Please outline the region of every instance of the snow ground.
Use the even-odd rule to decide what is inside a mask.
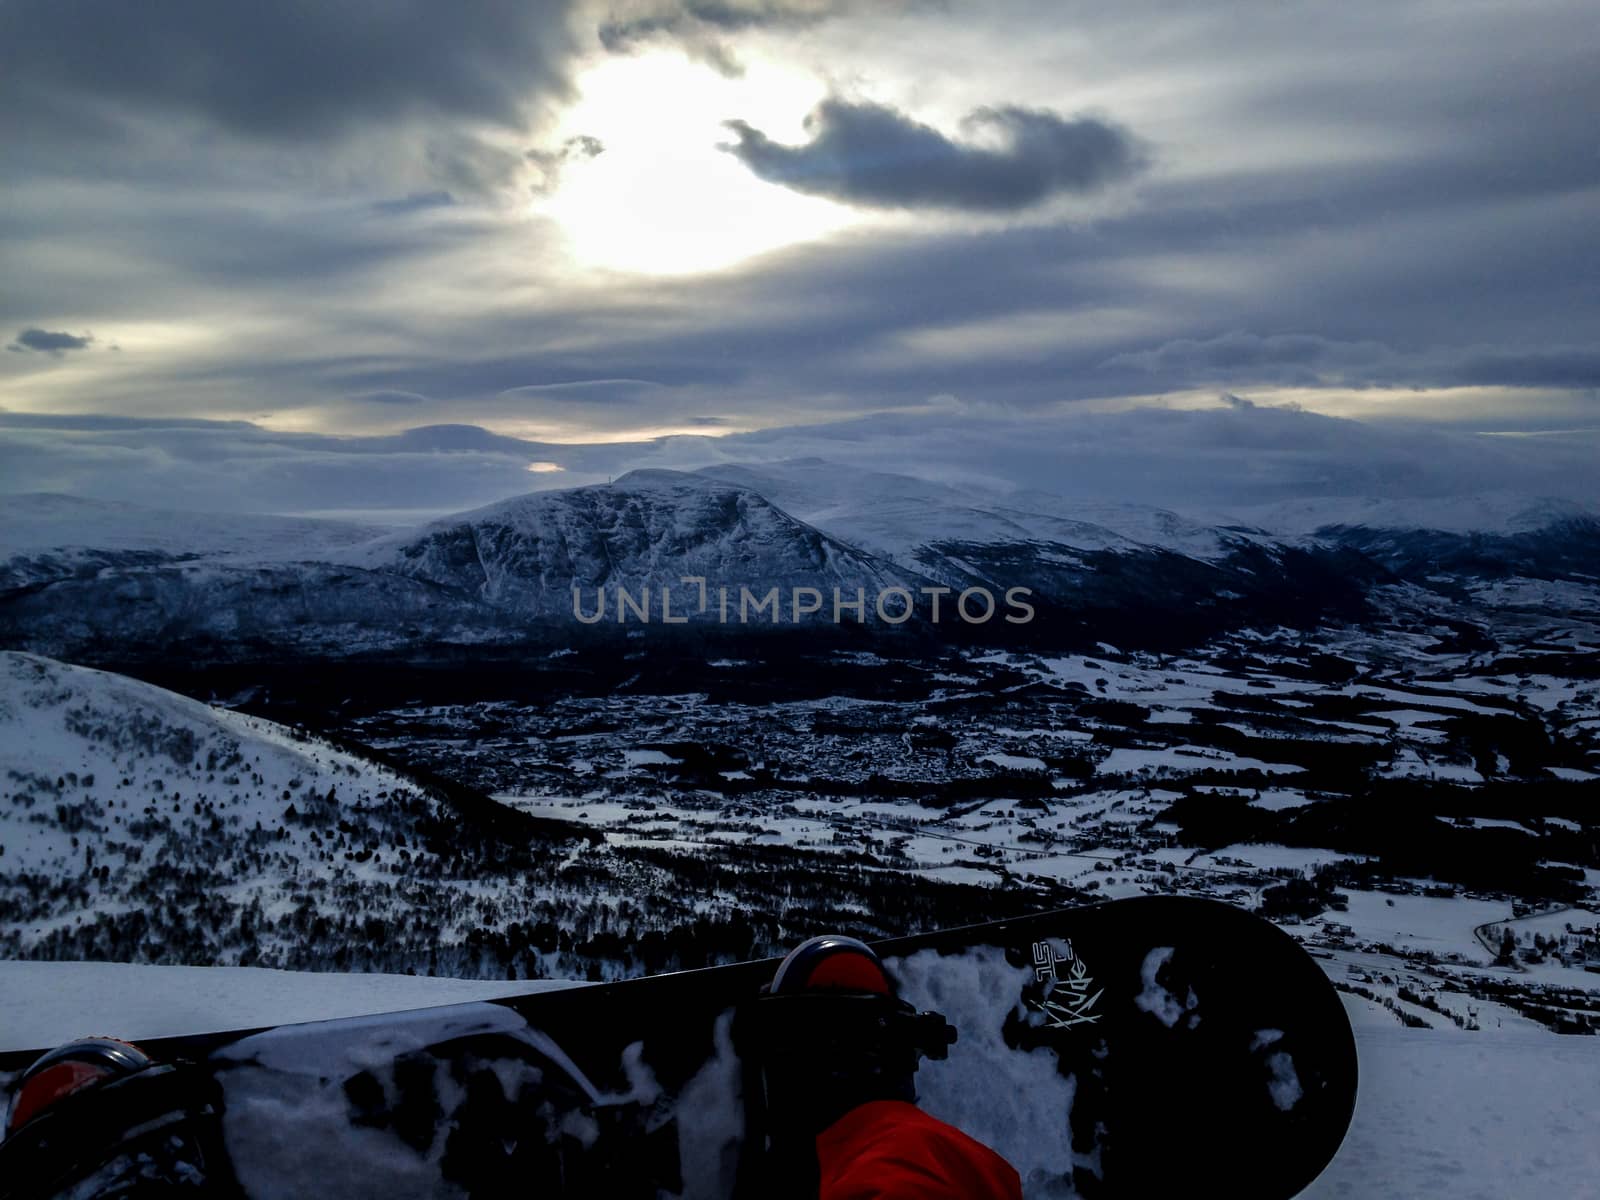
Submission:
[[[1532,1034],[1467,1035],[1399,1028],[1388,1011],[1363,999],[1346,996],[1357,1037],[1361,1082],[1353,1125],[1335,1161],[1302,1195],[1302,1200],[1376,1200],[1513,1200],[1518,1197],[1592,1197],[1600,1193],[1600,1140],[1592,1129],[1600,1107],[1600,1039]]]
[[[262,719],[215,707],[123,676],[24,653],[0,652],[0,774],[17,792],[0,812],[0,840],[8,870],[71,879],[89,865],[80,841],[98,853],[100,864],[143,869],[158,852],[129,854],[136,841],[149,846],[155,835],[124,833],[142,817],[207,801],[236,828],[282,829],[292,796],[325,795],[337,785],[350,804],[375,803],[382,792],[415,787],[396,773]],[[82,808],[86,821],[76,830],[47,814],[60,803]],[[265,895],[275,878],[259,884]],[[29,930],[45,928],[35,920]]]
[[[297,972],[249,967],[200,967],[88,962],[0,961],[0,1050],[45,1048],[82,1036],[106,1034],[135,1040],[207,1031],[336,1018],[450,1004],[575,985],[566,981],[480,981],[394,975]]]
[[[1173,771],[1181,774],[1193,771],[1198,766],[1238,771],[1257,770],[1266,773],[1297,773],[1305,769],[1297,765],[1273,763],[1205,747],[1181,745],[1158,749],[1116,748],[1096,768],[1097,775],[1129,775],[1147,771],[1158,774],[1164,771]]]

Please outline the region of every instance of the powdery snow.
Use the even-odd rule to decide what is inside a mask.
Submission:
[[[1388,778],[1416,778],[1450,780],[1469,783],[1483,783],[1483,776],[1472,766],[1439,758],[1426,757],[1422,751],[1404,745],[1398,749],[1390,762],[1379,773]]]
[[[1297,791],[1286,789],[1263,789],[1251,801],[1252,806],[1270,811],[1279,811],[1311,805],[1318,802]]]
[[[0,1050],[44,1048],[82,1036],[104,1034],[136,1040],[219,1030],[328,1019],[460,1003],[576,985],[566,981],[479,981],[397,975],[295,972],[251,967],[191,967],[117,963],[0,961]]]
[[[1044,761],[1036,757],[995,752],[981,755],[977,761],[987,762],[1004,769],[1031,771],[1044,771],[1049,768]]]
[[[1600,1108],[1600,1039],[1532,1034],[1464,1035],[1396,1027],[1392,1014],[1361,998],[1345,997],[1356,1029],[1361,1081],[1353,1124],[1344,1144],[1328,1169],[1301,1196],[1301,1200],[1496,1200],[1593,1197],[1600,1186],[1600,1140],[1593,1127]],[[1226,1195],[1225,1180],[1219,1180],[1219,1194]]]
[[[126,845],[116,836],[148,808],[170,811],[209,797],[223,815],[248,828],[257,821],[270,830],[282,827],[289,793],[322,795],[335,785],[357,798],[411,785],[392,772],[261,719],[215,707],[118,675],[14,651],[0,654],[0,775],[16,795],[0,811],[0,839],[7,869],[73,876],[85,869],[84,845],[100,850],[100,861],[127,859]],[[61,803],[86,811],[82,830],[49,815]],[[233,782],[216,780],[229,772]]]
[[[932,1063],[918,1073],[917,1086],[923,1107],[997,1149],[1016,1167],[1029,1194],[1046,1194],[1036,1190],[1042,1182],[1071,1172],[1074,1155],[1061,1133],[1061,1114],[1071,1106],[1072,1084],[1059,1073],[1055,1053],[1043,1048],[1022,1055],[1006,1046],[1002,1034],[1003,1023],[1033,971],[1009,965],[1002,951],[987,947],[961,956],[941,956],[930,949],[890,963],[901,984],[903,997],[918,1007],[942,1012],[962,1033],[950,1050],[948,1064]]]
[[[1145,771],[1155,773],[1174,772],[1186,774],[1203,769],[1240,771],[1257,770],[1266,773],[1290,774],[1303,772],[1305,768],[1294,764],[1273,763],[1206,747],[1182,745],[1157,749],[1118,747],[1097,765],[1096,773],[1102,775],[1134,774]]]
[[[1342,889],[1349,899],[1347,912],[1326,914],[1328,919],[1351,928],[1356,937],[1364,941],[1387,944],[1403,950],[1432,952],[1441,956],[1458,956],[1469,963],[1488,964],[1494,957],[1473,934],[1474,927],[1510,918],[1510,903],[1461,897],[1447,898],[1410,895],[1388,895],[1373,891]]]

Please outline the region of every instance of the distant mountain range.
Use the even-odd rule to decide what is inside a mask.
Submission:
[[[882,632],[1054,644],[1185,645],[1233,628],[1376,622],[1436,604],[1446,621],[1471,620],[1461,603],[1504,603],[1509,580],[1520,604],[1532,595],[1583,608],[1600,595],[1600,516],[1574,504],[1500,495],[1464,502],[1322,499],[1199,519],[1141,505],[1082,504],[1036,490],[1007,493],[804,460],[680,471],[636,471],[604,485],[536,492],[399,532],[354,523],[286,517],[175,513],[54,495],[9,496],[0,523],[0,645],[93,661],[188,653],[221,660],[420,651],[435,647],[546,645],[581,636],[650,632],[816,628],[839,620]]]

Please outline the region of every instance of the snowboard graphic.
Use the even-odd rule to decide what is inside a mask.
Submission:
[[[1145,897],[877,943],[904,1000],[944,1015],[959,1035],[944,1061],[925,1061],[915,1077],[920,1106],[1000,1151],[1022,1175],[1025,1196],[1126,1200],[1218,1186],[1240,1200],[1287,1200],[1311,1182],[1338,1150],[1352,1114],[1357,1086],[1354,1041],[1341,1001],[1315,962],[1284,931],[1229,905],[1193,898]],[[194,1062],[215,1092],[229,1178],[212,1181],[221,1192],[257,1200],[280,1197],[593,1196],[725,1200],[772,1193],[760,1170],[762,1116],[749,1101],[739,1019],[777,967],[771,960],[410,1012],[141,1043],[157,1060]],[[27,1196],[28,1146],[0,1143],[0,1196]],[[4,1054],[0,1072],[19,1072],[35,1054]]]

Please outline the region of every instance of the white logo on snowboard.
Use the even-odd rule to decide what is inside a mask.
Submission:
[[[1046,1017],[1049,1028],[1065,1028],[1099,1021],[1101,1014],[1090,1012],[1103,993],[1103,988],[1090,992],[1094,982],[1068,940],[1063,954],[1050,942],[1035,942],[1032,950],[1036,981],[1047,984],[1042,1000],[1028,1000],[1028,1004]],[[1060,969],[1064,964],[1070,964],[1064,976]]]

